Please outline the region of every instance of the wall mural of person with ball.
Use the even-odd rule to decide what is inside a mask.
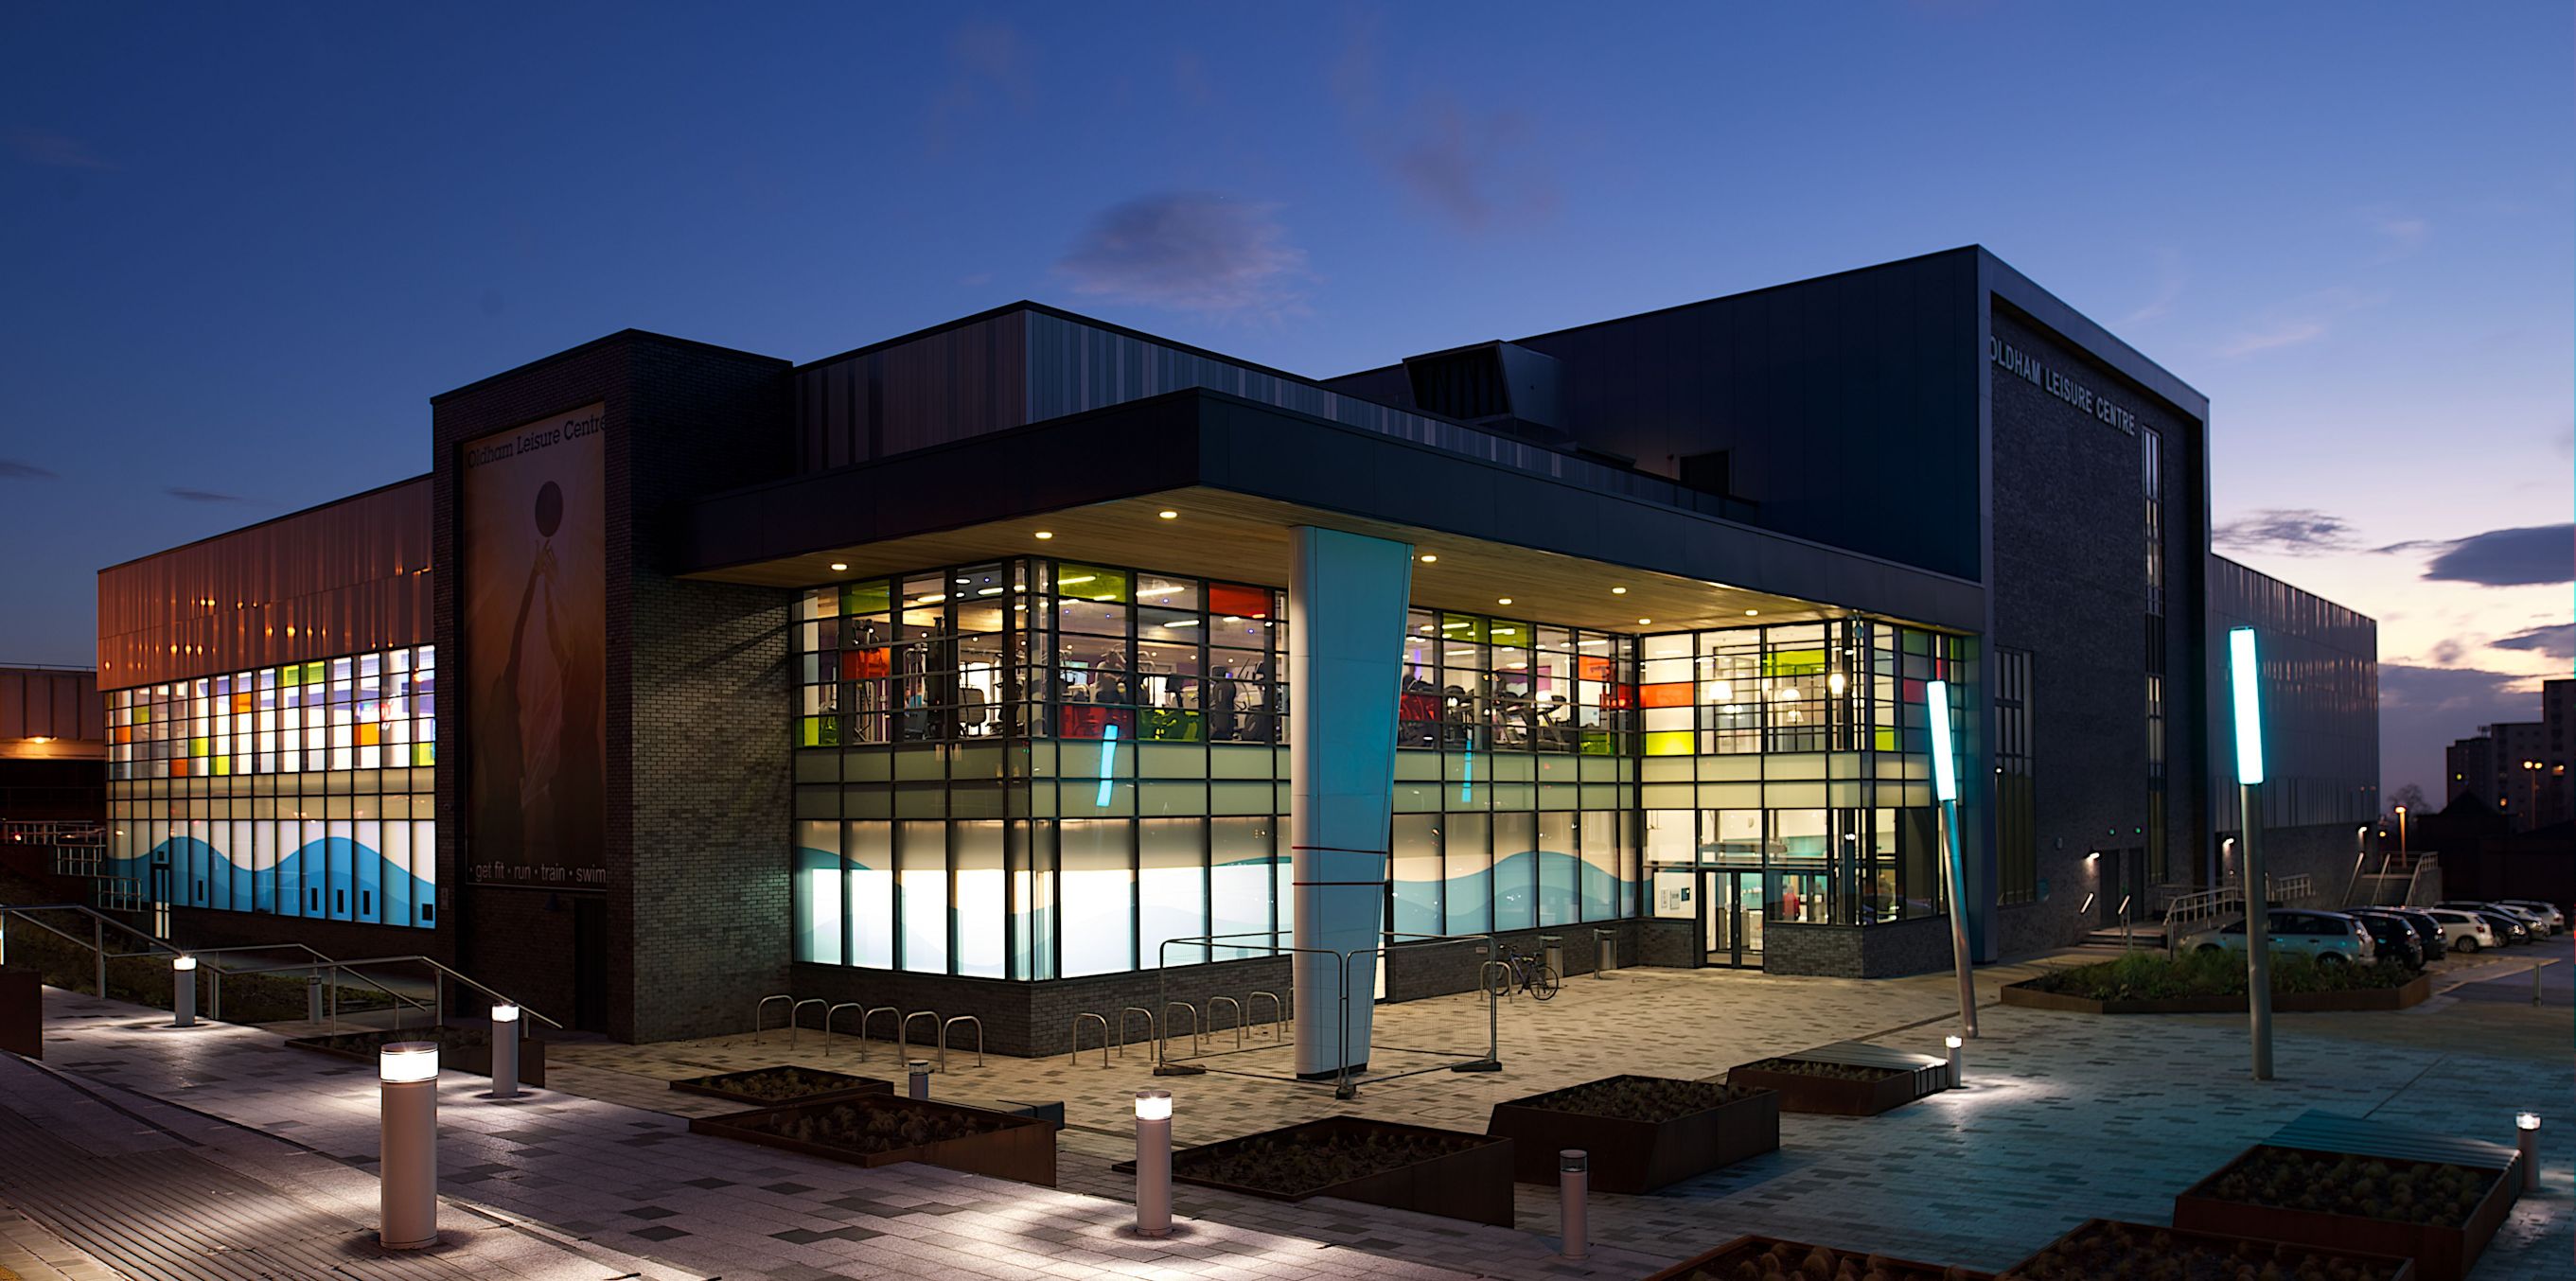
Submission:
[[[462,486],[468,755],[467,867],[476,882],[561,888],[600,887],[606,878],[602,835],[605,789],[604,407],[596,404],[466,443]]]

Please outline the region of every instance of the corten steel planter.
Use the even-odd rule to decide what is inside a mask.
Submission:
[[[2027,980],[2001,988],[2004,1005],[2089,1014],[2220,1014],[2244,1012],[2248,1007],[2244,996],[2211,996],[2126,1000],[2101,1000],[2038,990]],[[2275,992],[2272,999],[2275,1013],[2388,1011],[2409,1008],[2429,998],[2431,991],[2431,975],[2420,975],[2399,987],[2312,993]]]
[[[10,1052],[34,1059],[42,1059],[42,972],[33,966],[0,966],[0,1052]]]
[[[330,1038],[301,1038],[285,1041],[288,1046],[374,1066],[378,1059],[378,1045],[402,1041],[437,1040],[440,1044],[440,1068],[489,1077],[492,1072],[492,1052],[489,1040],[469,1043],[447,1041],[445,1035],[456,1030],[443,1026],[350,1033]],[[526,1037],[520,1041],[519,1083],[542,1088],[546,1083],[544,1041]],[[362,1046],[325,1044],[339,1037],[366,1037]]]
[[[803,1102],[688,1121],[690,1132],[722,1137],[870,1168],[912,1160],[952,1170],[1049,1187],[1056,1186],[1056,1125],[1034,1118],[884,1094],[856,1094],[828,1100]],[[824,1142],[800,1140],[774,1131],[782,1123],[837,1108],[865,1111],[911,1111],[967,1116],[993,1127],[982,1132],[910,1146],[871,1152]]]
[[[668,1083],[670,1090],[744,1103],[756,1109],[831,1100],[862,1094],[891,1094],[893,1085],[885,1079],[783,1065],[775,1067],[742,1070],[693,1078],[673,1080]],[[760,1096],[734,1088],[749,1079],[765,1072],[794,1069],[811,1077],[833,1080],[832,1088],[822,1089],[786,1099]]]
[[[1920,1281],[1943,1281],[1947,1278],[1957,1278],[1961,1281],[1994,1281],[1994,1274],[1909,1261],[1863,1251],[1845,1250],[1749,1234],[1734,1239],[1707,1252],[1682,1261],[1647,1277],[1643,1281],[1688,1281],[1704,1272],[1710,1277],[1731,1277],[1733,1266],[1771,1252],[1776,1246],[1789,1245],[1801,1258],[1819,1248],[1832,1249],[1839,1255],[1857,1260],[1875,1257],[1911,1281],[1915,1281],[1913,1274],[1919,1274]],[[1795,1275],[1794,1260],[1789,1270]]]
[[[1174,1153],[1172,1177],[1177,1181],[1269,1200],[1296,1202],[1322,1196],[1506,1227],[1513,1226],[1514,1143],[1508,1139],[1353,1117],[1332,1117],[1186,1149]],[[1232,1183],[1192,1175],[1192,1166],[1264,1139],[1295,1143],[1372,1133],[1435,1135],[1445,1139],[1470,1141],[1471,1146],[1387,1170],[1331,1184],[1292,1190]],[[1113,1172],[1133,1173],[1134,1161],[1113,1164]]]
[[[1743,1097],[1657,1122],[1559,1110],[1544,1105],[1557,1091],[1494,1105],[1486,1133],[1513,1140],[1515,1181],[1553,1186],[1559,1181],[1558,1152],[1579,1148],[1587,1151],[1592,1190],[1638,1195],[1779,1147],[1780,1095],[1761,1089]],[[1659,1081],[1651,1077],[1624,1075],[1586,1085]]]
[[[2504,1220],[2518,1194],[2523,1176],[2518,1161],[2499,1171],[2460,1166],[2492,1181],[2463,1225],[2457,1226],[2411,1223],[2218,1199],[2209,1189],[2238,1166],[2266,1151],[2300,1151],[2306,1156],[2380,1161],[2391,1166],[2427,1165],[2443,1163],[2256,1145],[2175,1198],[2174,1226],[2194,1231],[2250,1237],[2414,1259],[2420,1281],[2461,1281]]]
[[[2283,1268],[2293,1267],[2305,1256],[2324,1262],[2342,1262],[2379,1268],[2384,1281],[2419,1281],[2412,1259],[2367,1253],[2357,1249],[2320,1247],[2265,1238],[2210,1233],[2100,1219],[2086,1222],[1999,1274],[2003,1281],[2025,1281],[2045,1275],[2037,1270],[2050,1251],[2073,1245],[2089,1234],[2108,1229],[2126,1229],[2133,1234],[2146,1237],[2162,1234],[2178,1244],[2206,1246],[2226,1257],[2258,1268],[2278,1262]],[[2155,1265],[2178,1261],[2180,1252],[2152,1254],[2133,1250],[2125,1260],[2138,1266],[2137,1275],[2146,1276]],[[2076,1275],[2060,1271],[2059,1277]]]
[[[1878,1069],[1888,1074],[1877,1080],[1856,1080],[1784,1071],[1760,1070],[1745,1065],[1732,1068],[1724,1076],[1728,1084],[1776,1092],[1778,1109],[1785,1112],[1851,1116],[1874,1116],[1924,1097],[1915,1074],[1893,1069]],[[1796,1056],[1766,1056],[1773,1058],[1792,1058]]]

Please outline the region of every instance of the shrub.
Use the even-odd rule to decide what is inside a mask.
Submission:
[[[2035,990],[2101,1001],[2156,1000],[2244,996],[2248,989],[2245,957],[2242,952],[2222,951],[2169,957],[2149,952],[2130,952],[2114,960],[2060,969],[2029,982]],[[2414,977],[2397,965],[2324,964],[2305,955],[2274,954],[2270,965],[2273,992],[2310,993],[2382,989],[2402,986]]]
[[[872,1083],[874,1079],[841,1073],[790,1066],[778,1066],[697,1078],[679,1083],[710,1089],[751,1100],[773,1103],[781,1103],[815,1095],[844,1091]]]
[[[1898,1069],[1832,1064],[1794,1058],[1781,1057],[1766,1059],[1743,1065],[1736,1071],[1760,1071],[1784,1073],[1842,1080],[1874,1082],[1902,1074]]]
[[[1701,1265],[1689,1275],[1688,1281],[1957,1281],[1972,1274],[1957,1266],[1936,1270],[1879,1256],[1783,1241],[1752,1244]]]
[[[1195,1179],[1295,1196],[1479,1146],[1489,1141],[1482,1136],[1392,1129],[1358,1128],[1280,1137],[1261,1135],[1175,1154],[1174,1170]]]
[[[2170,1230],[2115,1222],[2091,1223],[2053,1244],[2007,1276],[2037,1281],[2231,1281],[2242,1276],[2268,1281],[2386,1281],[2396,1273],[2396,1266],[2365,1263],[2323,1253],[2305,1246],[2258,1240],[2243,1240],[2224,1246],[2210,1241],[2174,1235]]]
[[[1754,1089],[1707,1082],[1635,1076],[1621,1076],[1570,1087],[1528,1099],[1523,1106],[1552,1111],[1654,1123],[1661,1123],[1742,1099],[1755,1093]]]
[[[2206,1194],[2221,1200],[2315,1212],[2447,1227],[2462,1227],[2499,1176],[2496,1172],[2444,1164],[2303,1151],[2265,1146],[2256,1148],[2205,1187]]]
[[[1007,1127],[1011,1119],[997,1115],[980,1115],[959,1109],[923,1107],[901,1100],[824,1104],[804,1113],[784,1116],[751,1116],[729,1122],[801,1142],[871,1154],[897,1150],[987,1133]]]

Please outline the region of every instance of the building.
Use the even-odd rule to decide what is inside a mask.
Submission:
[[[2447,800],[2467,794],[2504,816],[2516,832],[2568,821],[2571,816],[2571,787],[2576,787],[2576,778],[2570,777],[2570,717],[2576,714],[2576,680],[2560,678],[2543,682],[2541,721],[2503,722],[2478,727],[2479,736],[2455,741],[2446,749]]]
[[[2541,764],[2537,788],[2538,801],[2533,821],[2542,827],[2576,821],[2576,775],[2569,774],[2570,763],[2576,763],[2576,743],[2571,743],[2571,732],[2576,732],[2576,679],[2560,678],[2543,682],[2543,740],[2535,757]]]
[[[55,879],[57,869],[101,874],[108,771],[97,680],[92,669],[51,666],[0,666],[0,871],[10,878],[0,902],[15,893],[55,900],[83,884]]]
[[[429,475],[102,572],[101,637],[120,846],[194,938],[430,952],[566,1021],[639,1041],[741,1028],[772,993],[977,1017],[997,1050],[1061,1052],[1076,1015],[1293,990],[1312,1056],[1364,1059],[1368,1001],[1471,987],[1477,958],[1457,936],[1561,937],[1576,970],[1613,942],[1627,962],[1866,976],[1944,967],[1950,948],[1927,699],[1944,690],[1957,726],[1967,926],[1981,957],[2058,944],[2222,872],[2215,630],[2232,617],[2266,628],[2273,731],[2294,747],[2275,868],[2334,845],[2378,810],[2370,621],[2208,556],[2207,400],[1982,249],[1972,247],[1554,333],[1454,348],[1337,378],[1309,379],[1026,302],[803,364],[628,330],[431,398]],[[1341,991],[1362,993],[1344,1036],[1331,1026]]]

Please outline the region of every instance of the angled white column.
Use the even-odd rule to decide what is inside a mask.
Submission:
[[[1399,681],[1412,552],[1409,544],[1302,525],[1294,529],[1289,589],[1291,812],[1289,827],[1293,872],[1293,944],[1338,953],[1379,946],[1382,928]],[[1343,1002],[1344,967],[1333,957],[1302,952],[1293,956],[1297,1071],[1304,1077],[1327,1077],[1368,1062],[1376,967],[1372,957],[1356,957],[1348,968],[1348,1007]]]

